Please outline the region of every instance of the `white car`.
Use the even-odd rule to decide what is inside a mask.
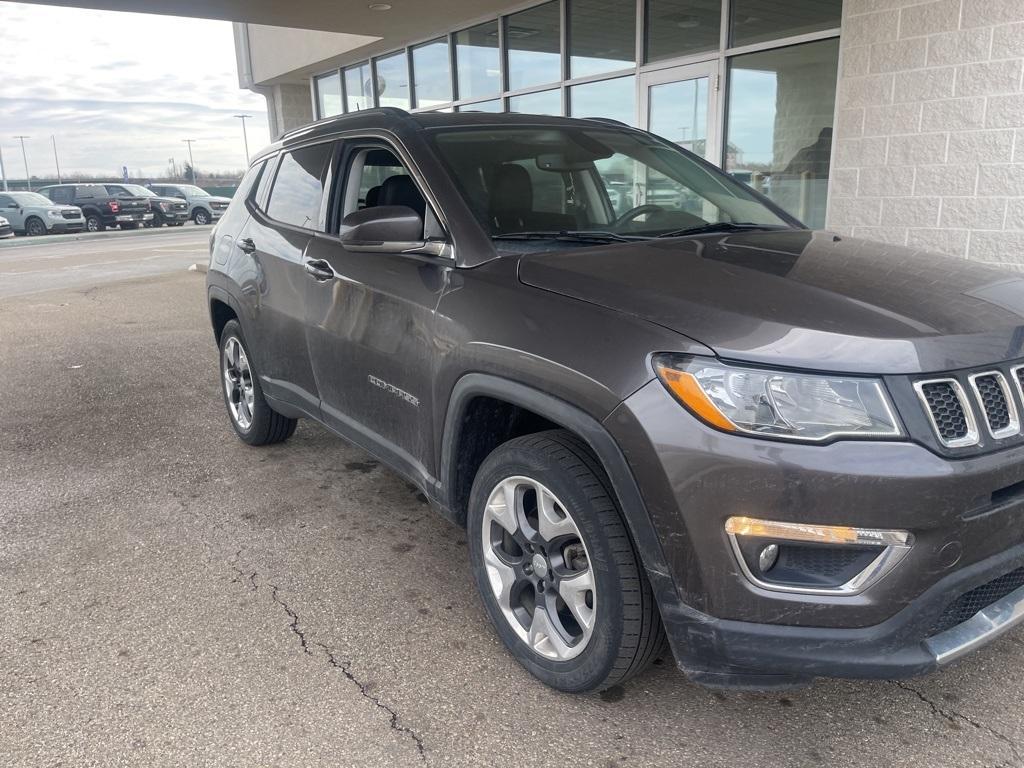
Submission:
[[[82,231],[85,227],[85,219],[81,209],[75,206],[56,204],[48,198],[35,192],[0,192],[0,214],[7,218],[13,229],[17,232],[31,236],[66,233]]]
[[[6,218],[0,216],[0,239],[14,238],[14,232],[12,226]]]

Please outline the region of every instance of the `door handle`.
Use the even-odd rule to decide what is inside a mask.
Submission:
[[[251,254],[256,251],[256,246],[251,238],[241,238],[237,244],[240,250],[247,254]]]
[[[317,259],[304,262],[305,271],[319,281],[326,281],[334,278],[335,274],[329,263],[321,259]]]

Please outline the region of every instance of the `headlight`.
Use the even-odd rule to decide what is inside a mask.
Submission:
[[[821,442],[839,437],[896,438],[903,434],[884,388],[877,379],[802,374],[725,365],[717,361],[698,358],[663,355],[655,359],[655,371],[668,389],[690,410],[707,423],[724,431],[791,440]]]
[[[171,210],[171,205],[166,202],[158,202],[158,206],[161,211],[167,212]]]
[[[47,210],[47,216],[51,218],[58,219],[62,218],[63,215],[61,211],[57,210]]]

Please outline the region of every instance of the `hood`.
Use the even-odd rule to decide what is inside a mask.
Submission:
[[[520,280],[526,284],[643,318],[708,346],[723,359],[816,370],[884,374],[937,372],[1007,361],[1024,356],[1024,278],[989,266],[918,250],[835,236],[829,233],[791,230],[644,241],[522,256],[519,266]]]
[[[220,196],[211,196],[203,199],[209,202],[215,202],[228,204],[231,202],[231,198]]]
[[[187,205],[186,201],[181,198],[161,196],[156,196],[147,198],[152,203],[168,203],[178,205]]]

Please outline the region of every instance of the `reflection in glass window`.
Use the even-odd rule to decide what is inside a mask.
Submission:
[[[629,76],[575,86],[569,88],[570,106],[570,117],[602,117],[614,119],[629,125],[636,125],[635,88],[635,76]]]
[[[353,112],[372,107],[373,103],[369,65],[366,62],[344,69],[344,76],[346,100],[346,112]]]
[[[416,107],[429,107],[452,101],[452,94],[449,52],[447,40],[441,39],[423,44],[412,49],[412,59],[415,88]]]
[[[811,227],[824,227],[829,171],[839,43],[838,38],[735,57],[729,61],[729,92],[725,168],[737,178],[771,197],[782,207]]]
[[[571,77],[583,77],[625,68],[633,65],[635,61],[635,31],[636,9],[633,3],[602,0],[571,0],[569,7],[569,48]]]
[[[688,80],[672,82],[651,86],[649,92],[649,126],[648,130],[702,157],[707,157],[708,90],[709,82],[707,76]]]
[[[323,192],[322,176],[326,161],[330,154],[331,143],[323,143],[285,153],[281,161],[271,193],[267,212],[270,217],[280,222],[306,229],[317,229]]]
[[[478,98],[495,95],[501,91],[500,64],[500,57],[498,45],[498,22],[494,20],[456,33],[455,38],[458,84],[458,94],[460,99]]]
[[[459,106],[456,111],[463,112],[476,112],[499,113],[503,111],[502,99],[495,99]]]
[[[506,17],[505,35],[508,51],[509,88],[512,90],[562,80],[561,67],[560,17],[559,4],[556,0]]]
[[[517,113],[562,116],[562,98],[560,89],[552,89],[509,98],[509,111]]]
[[[731,15],[731,39],[733,47],[839,27],[843,0],[733,0]]]
[[[316,77],[316,89],[318,104],[318,118],[325,118],[342,113],[341,82],[341,78],[338,72]]]
[[[408,109],[410,105],[409,78],[405,51],[376,60],[377,88],[379,106],[383,107],[387,106]]]
[[[654,61],[719,49],[720,44],[721,10],[721,0],[646,0],[646,37],[647,61]]]

